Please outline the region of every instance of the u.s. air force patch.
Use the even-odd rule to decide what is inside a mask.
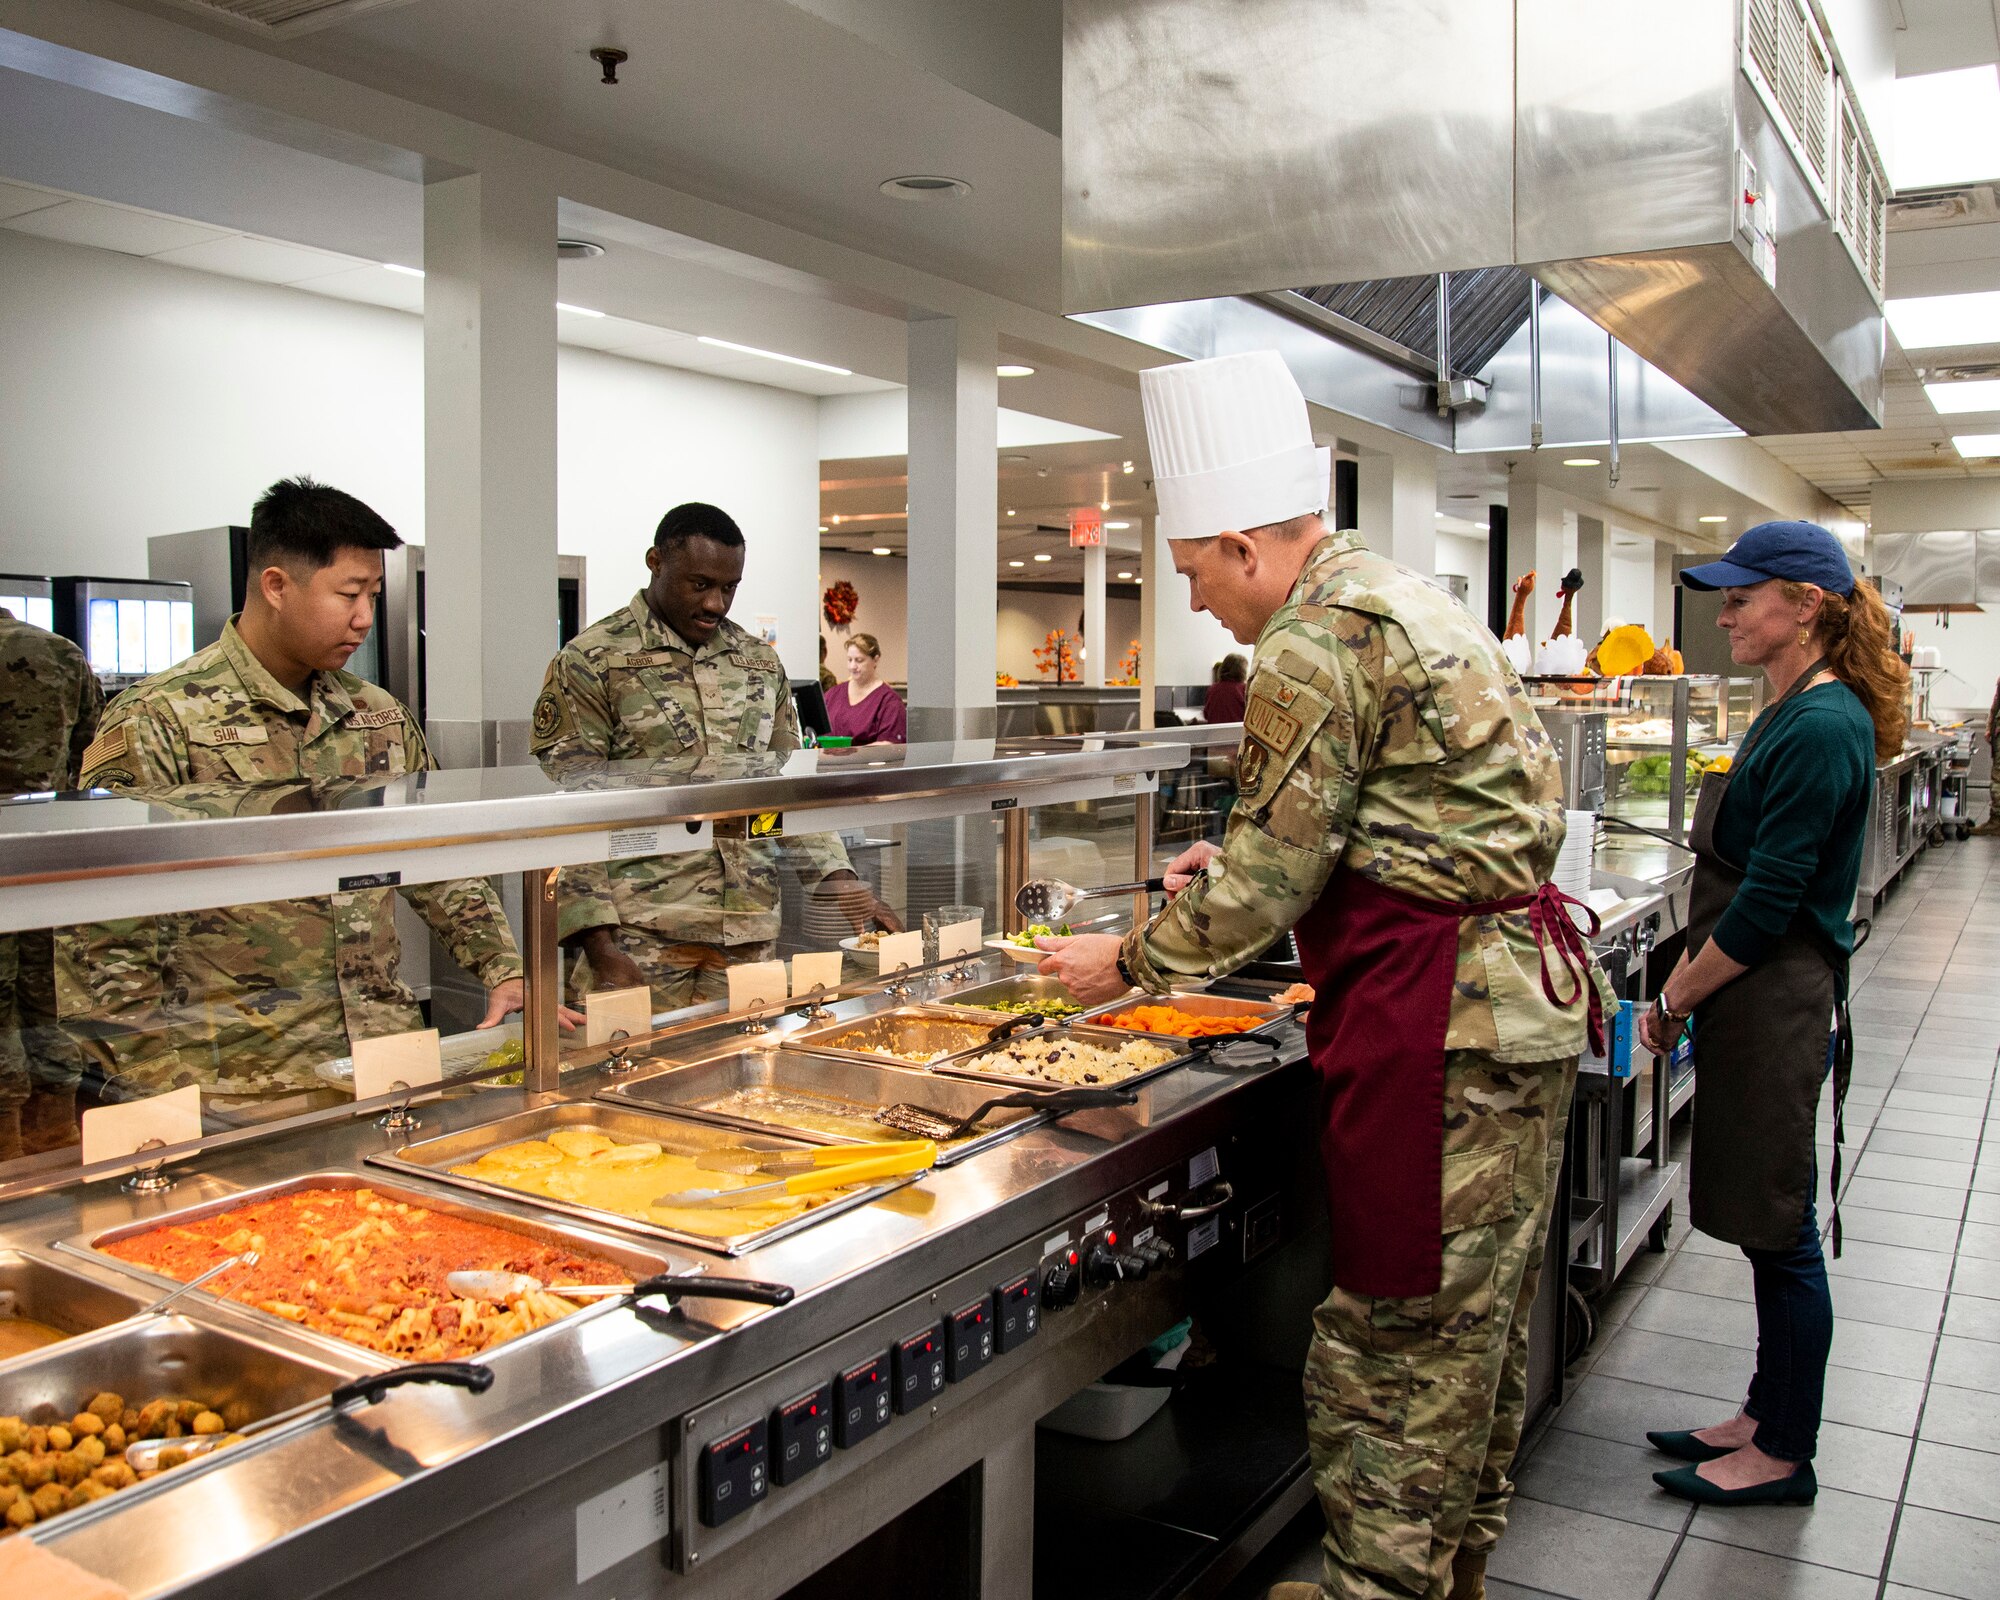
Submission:
[[[569,727],[569,712],[565,701],[554,689],[545,689],[538,698],[533,709],[532,723],[533,733],[537,740],[551,740]]]

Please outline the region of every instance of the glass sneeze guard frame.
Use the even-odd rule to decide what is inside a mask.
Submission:
[[[559,1092],[557,872],[562,867],[709,848],[735,828],[773,837],[974,815],[1000,815],[1002,916],[1025,875],[1028,807],[1115,798],[1140,801],[1137,848],[1151,853],[1150,801],[1162,773],[1187,764],[1190,746],[1168,736],[955,743],[710,758],[694,767],[617,763],[572,770],[557,781],[535,766],[444,771],[337,783],[243,786],[206,794],[196,817],[167,803],[104,794],[24,796],[0,803],[0,934],[454,878],[519,876],[522,888],[521,951],[526,969],[523,1086],[533,1095]],[[134,1157],[0,1181],[0,1200],[126,1173],[285,1130],[376,1113],[407,1097],[392,1095],[235,1130]]]

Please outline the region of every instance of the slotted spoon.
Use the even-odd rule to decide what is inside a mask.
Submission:
[[[1015,910],[1032,924],[1049,924],[1063,917],[1078,903],[1085,900],[1141,891],[1164,892],[1164,879],[1156,878],[1090,888],[1080,888],[1063,880],[1051,878],[1030,880],[1016,892]]]

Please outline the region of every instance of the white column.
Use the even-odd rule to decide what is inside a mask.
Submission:
[[[908,665],[909,729],[912,743],[995,736],[997,518],[997,330],[956,317],[912,320],[908,329],[909,484]]]
[[[1167,681],[1160,676],[1158,603],[1163,587],[1158,578],[1160,546],[1155,536],[1155,519],[1149,515],[1136,519],[1141,538],[1137,569],[1140,581],[1140,648],[1141,652],[1139,726],[1143,731],[1157,727],[1156,692],[1158,686]]]
[[[1656,541],[1653,551],[1653,611],[1651,632],[1657,645],[1674,645],[1675,590],[1680,561],[1672,545]]]
[[[1231,652],[1249,655],[1249,647],[1237,642],[1210,614],[1193,612],[1190,583],[1174,568],[1170,541],[1157,530],[1157,519],[1146,519],[1142,552],[1141,642],[1148,704],[1155,686],[1205,688],[1212,680],[1212,667]]]
[[[425,458],[427,715],[432,747],[445,766],[525,763],[532,706],[556,644],[556,483],[555,194],[548,186],[510,174],[488,172],[442,181],[425,189]]]
[[[1574,633],[1591,649],[1603,635],[1605,618],[1610,601],[1610,537],[1602,519],[1579,514],[1577,521],[1577,566],[1584,577],[1584,586],[1577,597],[1573,613]]]
[[[1505,609],[1511,614],[1513,585],[1527,570],[1536,572],[1536,586],[1528,608],[1527,633],[1531,649],[1549,636],[1560,609],[1559,584],[1566,569],[1563,509],[1556,495],[1545,486],[1517,473],[1509,484],[1508,587]]]
[[[1106,586],[1107,552],[1102,544],[1083,550],[1083,634],[1087,655],[1082,664],[1084,686],[1095,688],[1104,687],[1112,649],[1107,633],[1106,610]]]
[[[1437,499],[1435,453],[1415,446],[1408,451],[1362,452],[1357,463],[1358,517],[1360,528],[1370,548],[1427,577],[1435,576]]]

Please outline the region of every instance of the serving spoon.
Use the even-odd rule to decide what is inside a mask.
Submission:
[[[664,1296],[675,1306],[683,1295],[747,1301],[774,1306],[786,1305],[795,1295],[790,1286],[766,1282],[688,1274],[662,1274],[633,1283],[595,1286],[551,1285],[525,1273],[467,1270],[447,1273],[445,1282],[453,1293],[498,1304],[526,1293],[540,1291],[563,1297],[591,1298]]]
[[[1080,888],[1063,880],[1052,878],[1030,880],[1017,891],[1014,903],[1016,911],[1031,923],[1050,923],[1065,916],[1075,905],[1085,900],[1141,891],[1164,892],[1164,879],[1156,877],[1144,880],[1087,888]]]

